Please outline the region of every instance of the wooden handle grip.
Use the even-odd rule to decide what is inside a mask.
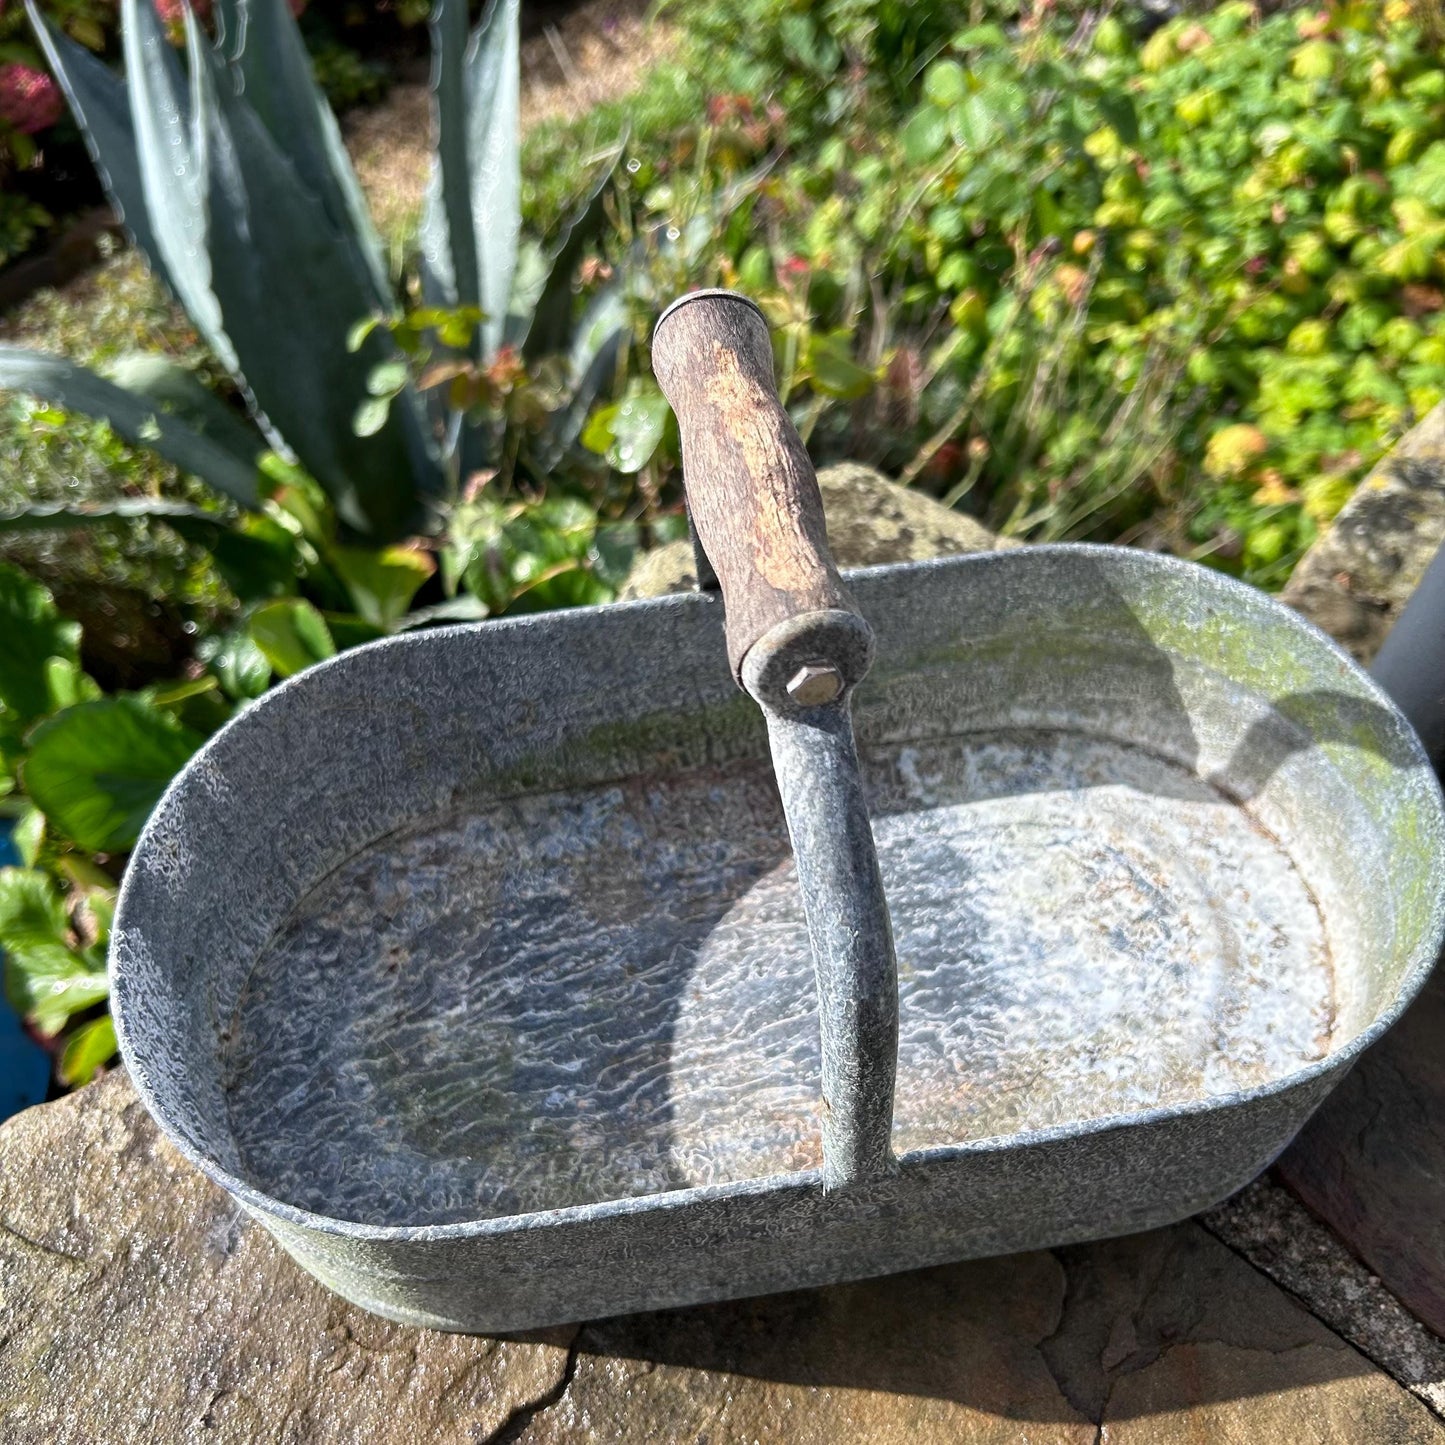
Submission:
[[[698,537],[716,573],[724,601],[729,660],[741,684],[744,658],[762,638],[787,623],[788,656],[836,666],[850,685],[868,665],[858,646],[859,627],[867,632],[843,586],[828,549],[823,509],[815,472],[800,437],[777,396],[769,329],[760,311],[747,299],[726,291],[702,291],[681,298],[662,314],[652,338],[652,368],[678,420],[686,497]],[[810,628],[806,618],[817,615],[817,626]]]

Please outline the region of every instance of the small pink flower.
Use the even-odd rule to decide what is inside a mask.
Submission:
[[[0,65],[0,119],[24,134],[35,134],[52,126],[60,119],[64,111],[64,103],[60,90],[50,75],[19,62]]]
[[[174,33],[173,38],[177,37],[184,26],[184,15],[187,7],[186,0],[154,0],[156,12],[163,24]],[[190,8],[201,21],[209,19],[211,6],[210,0],[191,0]]]

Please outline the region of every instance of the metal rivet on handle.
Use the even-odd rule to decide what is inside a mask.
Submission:
[[[840,696],[844,688],[844,680],[838,669],[829,664],[811,663],[801,667],[788,682],[787,691],[792,701],[800,706],[817,706],[833,702]]]

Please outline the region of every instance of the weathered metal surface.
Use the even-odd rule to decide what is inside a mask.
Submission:
[[[1419,986],[1440,942],[1441,799],[1412,734],[1375,687],[1324,638],[1256,592],[1171,560],[1093,548],[1049,548],[853,574],[848,585],[879,634],[879,663],[854,708],[901,964],[897,1176],[825,1194],[817,1167],[817,1046],[808,954],[759,717],[729,678],[716,603],[700,597],[427,634],[352,653],[276,691],[212,741],[162,802],[128,874],[112,960],[123,1051],[142,1095],[181,1148],[263,1220],[304,1264],[345,1295],[393,1318],[457,1328],[496,1329],[785,1288],[1144,1227],[1192,1212],[1245,1182],[1277,1153],[1362,1046],[1380,1033]]]

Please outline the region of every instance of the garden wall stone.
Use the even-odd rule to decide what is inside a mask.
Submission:
[[[1297,566],[1281,597],[1346,646],[1362,662],[1372,659],[1405,601],[1409,598],[1445,537],[1445,406],[1444,402],[1429,413],[1368,475],[1329,529]]]
[[[929,496],[893,483],[871,466],[845,462],[823,468],[817,475],[827,518],[828,537],[836,562],[842,567],[858,567],[910,561],[1017,545],[1009,539],[998,538],[977,520],[945,507]],[[655,549],[639,558],[619,594],[623,601],[692,589],[697,581],[690,542],[680,540]]]

